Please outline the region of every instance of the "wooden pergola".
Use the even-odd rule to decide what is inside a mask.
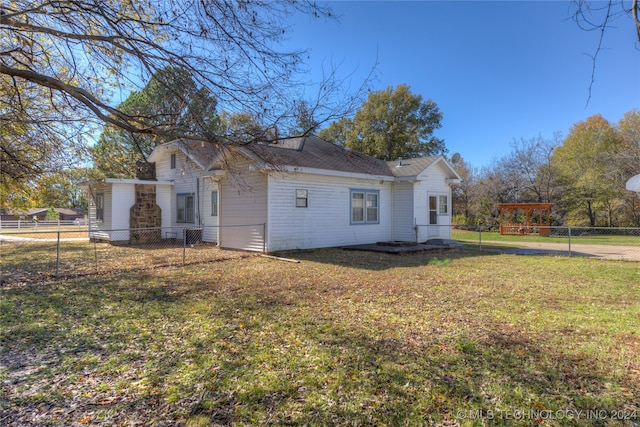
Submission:
[[[552,204],[548,203],[513,203],[509,204],[500,204],[497,206],[500,211],[500,234],[519,235],[524,235],[536,233],[542,236],[547,236],[550,234],[551,212]]]

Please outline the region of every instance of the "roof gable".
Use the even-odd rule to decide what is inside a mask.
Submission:
[[[392,169],[394,176],[405,178],[415,178],[424,173],[438,167],[446,178],[457,179],[461,179],[461,178],[446,159],[442,156],[430,156],[428,157],[421,157],[387,162],[388,166]]]
[[[214,144],[202,141],[198,141],[182,139],[178,139],[161,145],[154,148],[148,159],[151,162],[157,162],[170,148],[174,147],[181,151],[201,169],[206,170],[210,168],[210,167],[220,155],[220,150],[216,149]]]

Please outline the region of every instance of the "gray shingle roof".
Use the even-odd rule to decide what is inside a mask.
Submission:
[[[288,138],[269,144],[255,144],[239,147],[237,149],[275,168],[283,166],[311,168],[345,172],[384,176],[405,177],[416,176],[439,158],[439,156],[408,159],[402,160],[402,166],[398,167],[399,161],[383,161],[339,146],[321,139],[313,135],[304,137]],[[165,145],[175,145],[190,156],[193,160],[204,168],[210,166],[219,153],[214,144],[184,140],[177,140]]]
[[[286,139],[273,144],[263,145],[258,144],[245,147],[244,148],[266,162],[273,165],[284,165],[296,167],[304,167],[355,173],[389,176],[393,176],[386,162],[367,156],[358,152],[352,151],[323,140],[312,135],[305,137]]]
[[[428,157],[424,157],[398,160],[386,162],[388,166],[391,170],[394,176],[403,177],[416,176],[433,163],[440,158],[437,156],[432,156]]]

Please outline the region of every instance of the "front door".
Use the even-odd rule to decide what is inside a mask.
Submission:
[[[209,182],[205,181],[203,200],[202,216],[204,220],[203,225],[203,241],[210,242],[219,243],[219,191],[218,184],[214,182]]]
[[[438,223],[438,197],[434,195],[428,195],[428,217],[427,238],[433,238],[439,236]]]
[[[433,195],[429,196],[429,225],[437,225],[438,223],[438,215],[437,196],[431,196]]]

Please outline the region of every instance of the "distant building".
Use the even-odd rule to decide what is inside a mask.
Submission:
[[[39,221],[44,221],[49,208],[32,208],[24,211],[7,209],[0,211],[0,219],[3,221],[32,220],[36,219]],[[59,214],[59,219],[62,221],[66,221],[84,218],[84,210],[79,208],[54,208]]]

